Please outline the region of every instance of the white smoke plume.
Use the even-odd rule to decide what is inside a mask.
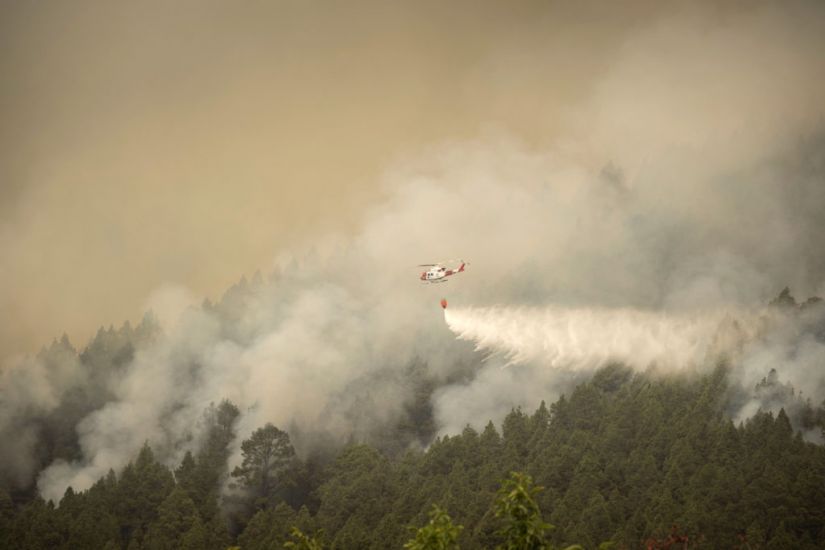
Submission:
[[[760,308],[788,284],[800,296],[812,295],[825,283],[825,166],[823,36],[810,21],[823,21],[820,10],[801,3],[793,14],[762,7],[721,21],[699,14],[670,16],[641,27],[565,119],[565,138],[538,148],[506,133],[434,146],[387,168],[384,200],[365,212],[359,229],[313,255],[293,251],[300,261],[279,265],[271,276],[235,285],[218,304],[191,308],[191,294],[179,289],[159,292],[149,299],[168,325],[163,336],[137,347],[133,356],[99,384],[105,398],[74,427],[80,449],[72,460],[55,462],[38,474],[38,488],[43,496],[58,500],[69,485],[80,491],[111,468],[120,469],[147,440],[161,459],[174,466],[186,450],[198,448],[203,409],[226,398],[242,409],[233,461],[238,461],[240,441],[268,421],[288,430],[299,448],[318,436],[340,443],[369,437],[406,418],[420,385],[434,387],[430,402],[436,428],[444,434],[498,420],[513,406],[535,407],[541,399],[551,400],[592,368],[614,357],[639,367],[700,364],[708,354],[746,342],[737,353],[743,387],[752,388],[772,367],[820,401],[823,397],[821,368],[825,352],[815,330],[800,331],[798,322],[769,321],[764,331]],[[0,435],[9,442],[63,394],[53,388],[88,387],[83,369],[36,370],[5,369],[0,394]],[[420,286],[415,265],[458,256],[473,262],[447,285]],[[503,308],[447,310],[448,322],[465,341],[458,341],[439,316],[441,292],[456,304],[509,304]],[[472,346],[503,354],[485,362]],[[518,360],[518,368],[500,368]]]

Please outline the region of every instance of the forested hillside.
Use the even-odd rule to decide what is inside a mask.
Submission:
[[[825,0],[431,1],[0,1],[0,512],[0,550],[458,550],[825,549],[825,299],[825,210]]]
[[[271,425],[259,427],[242,445],[243,463],[231,472],[227,470],[228,449],[240,411],[228,401],[207,409],[208,437],[197,454],[188,454],[174,470],[159,463],[148,444],[123,471],[111,472],[83,493],[69,489],[59,504],[37,498],[13,503],[6,491],[0,497],[0,546],[7,548],[224,548],[234,544],[246,549],[280,548],[295,526],[333,548],[400,548],[415,534],[411,528],[425,524],[432,504],[439,504],[462,529],[458,538],[461,549],[492,548],[501,542],[502,520],[493,513],[497,489],[511,471],[527,472],[543,488],[536,496],[544,520],[556,527],[548,533],[548,542],[560,546],[578,543],[589,549],[611,540],[620,548],[664,547],[676,540],[688,540],[690,548],[822,548],[825,542],[825,450],[796,434],[786,413],[761,413],[737,426],[724,413],[731,394],[724,365],[704,377],[663,378],[642,375],[613,364],[560,400],[529,413],[514,409],[499,428],[491,423],[480,433],[468,427],[459,436],[438,438],[425,450],[384,454],[372,446],[354,443],[335,453],[296,457],[287,433]],[[825,411],[803,403],[807,425],[822,430]],[[776,373],[762,385],[778,385]]]

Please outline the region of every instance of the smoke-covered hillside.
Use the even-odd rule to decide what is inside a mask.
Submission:
[[[760,410],[799,409],[799,404],[820,405],[822,380],[815,367],[825,354],[825,308],[814,298],[799,306],[786,290],[771,304],[749,313],[733,311],[684,317],[630,310],[529,309],[445,310],[448,324],[442,323],[436,303],[398,327],[386,321],[386,306],[378,300],[368,308],[334,287],[308,281],[305,274],[317,267],[292,266],[265,281],[259,274],[230,288],[218,303],[187,307],[170,333],[164,332],[150,312],[136,328],[102,329],[80,353],[64,338],[4,372],[3,434],[17,443],[2,451],[5,489],[26,490],[36,484],[42,496],[58,501],[68,485],[83,491],[111,469],[120,470],[147,441],[160,461],[172,466],[201,447],[206,429],[200,419],[209,406],[227,399],[242,408],[230,462],[239,461],[240,441],[268,421],[287,430],[300,455],[337,449],[347,442],[368,442],[392,454],[425,447],[437,433],[456,434],[469,424],[481,429],[489,420],[500,421],[511,408],[554,398],[607,363],[618,362],[655,376],[702,374],[726,363],[735,393],[725,408],[733,419],[744,420]],[[805,392],[757,392],[757,383],[774,369],[780,373],[779,382]],[[822,442],[818,427],[793,419],[810,440]]]
[[[480,548],[502,543],[492,505],[496,488],[511,469],[526,472],[547,489],[537,497],[556,544],[613,540],[628,548],[683,535],[706,547],[823,547],[823,434],[825,386],[825,178],[825,10],[818,1],[792,0],[726,7],[714,2],[668,6],[643,1],[614,28],[602,8],[531,4],[510,17],[488,6],[469,16],[441,17],[429,7],[379,10],[342,31],[336,10],[277,6],[246,35],[251,12],[224,6],[180,27],[147,26],[160,45],[153,59],[135,39],[146,29],[128,27],[123,60],[84,35],[78,45],[106,55],[77,79],[93,83],[131,67],[132,54],[164,69],[147,80],[132,75],[93,96],[109,102],[120,88],[173,97],[169,102],[105,103],[117,123],[94,125],[95,116],[68,115],[56,145],[39,150],[40,131],[7,140],[31,155],[12,170],[23,191],[0,222],[0,540],[33,548],[222,548],[238,542],[244,549],[280,546],[293,525],[322,535],[334,548],[398,547],[434,502],[464,525],[461,546]],[[88,342],[63,336],[36,353],[23,353],[22,338],[50,325],[49,311],[70,308],[68,334],[85,334],[87,317],[129,319],[140,291],[146,306],[129,324],[101,329]],[[64,102],[37,72],[7,95],[27,107],[26,85],[36,85],[55,108],[35,110],[45,121],[78,103],[82,113],[95,112],[82,85]],[[368,170],[348,163],[346,146],[361,144],[384,163],[368,194],[355,184]],[[51,41],[59,18],[31,12],[59,75],[76,74],[57,62],[69,48]],[[468,267],[442,284],[422,284],[418,265],[467,259]],[[181,90],[163,85],[195,56],[209,59]],[[415,91],[402,108],[372,83],[386,70],[392,86]],[[234,280],[252,264],[262,271],[207,299],[204,280]],[[407,138],[423,105],[436,106],[425,125],[451,128]],[[266,85],[252,94],[210,66],[232,75],[249,74]],[[285,94],[277,116],[259,111],[279,93]],[[210,135],[203,148],[186,148],[194,133]],[[167,142],[161,138],[180,121],[189,129]],[[547,92],[563,88],[566,101],[544,102]],[[341,151],[317,136],[321,128],[334,134]],[[405,136],[390,148],[380,128]],[[86,207],[104,211],[100,225],[85,216]],[[267,124],[278,140],[255,139]],[[202,57],[192,50],[222,36]],[[428,78],[407,75],[405,59]],[[211,116],[224,101],[238,109]],[[167,114],[144,127],[142,120],[161,111]],[[274,21],[296,31],[272,32]],[[18,127],[34,123],[14,112]]]
[[[205,435],[198,452],[186,454],[172,472],[146,444],[119,473],[110,471],[85,492],[66,491],[57,509],[37,498],[18,508],[0,491],[0,544],[30,548],[224,548],[234,543],[245,549],[279,548],[300,535],[290,534],[295,527],[332,548],[399,548],[415,534],[410,529],[424,524],[432,503],[451,515],[442,516],[418,537],[426,549],[439,540],[453,540],[463,548],[491,548],[515,534],[500,503],[511,491],[495,491],[510,471],[524,471],[543,489],[532,493],[534,512],[550,524],[528,522],[534,540],[565,546],[575,542],[589,549],[609,540],[621,548],[666,548],[678,542],[694,548],[820,548],[825,540],[825,447],[803,441],[783,408],[776,415],[762,411],[736,426],[726,412],[740,394],[724,364],[704,375],[667,377],[635,373],[627,367],[611,364],[548,407],[543,401],[532,414],[513,409],[498,427],[489,421],[482,431],[468,426],[458,435],[436,438],[425,451],[386,455],[373,445],[349,444],[333,454],[296,457],[289,435],[270,424],[257,429],[242,444],[243,463],[229,473],[226,463],[239,420],[239,410],[228,401],[209,408],[200,419]],[[772,371],[750,394],[790,404],[802,424],[823,431],[825,410],[800,399]],[[404,429],[384,432],[381,444],[410,440]],[[230,478],[228,493],[218,490]]]
[[[616,540],[632,548],[647,538],[665,538],[672,524],[711,547],[739,536],[768,543],[775,539],[815,547],[821,540],[819,477],[822,469],[823,383],[820,366],[825,358],[825,305],[816,297],[797,302],[787,289],[758,305],[719,299],[715,307],[571,304],[464,306],[475,295],[520,301],[512,292],[519,287],[549,301],[549,295],[520,284],[521,271],[499,273],[476,262],[451,283],[450,306],[441,312],[432,287],[420,286],[408,269],[363,272],[361,240],[355,246],[285,265],[275,272],[233,285],[218,301],[193,304],[182,289],[166,288],[153,299],[160,316],[149,313],[135,326],[103,329],[79,352],[64,336],[33,357],[15,358],[3,371],[1,436],[14,443],[1,449],[7,534],[33,547],[77,546],[72,537],[82,537],[88,547],[181,544],[184,533],[204,547],[221,547],[237,539],[245,548],[284,540],[293,524],[312,531],[322,527],[336,548],[380,547],[405,541],[407,522],[421,522],[429,503],[441,503],[467,528],[463,540],[466,547],[486,547],[497,541],[488,511],[495,487],[510,469],[528,471],[546,490],[540,503],[558,529],[556,542]],[[263,487],[246,464],[253,442],[266,436],[266,425],[284,436],[288,453]],[[788,503],[804,494],[810,506],[799,514],[758,516],[759,503],[736,509],[734,501],[762,502],[766,472],[784,467],[771,498]],[[554,406],[529,420],[568,442],[560,447],[533,434],[516,443],[513,425],[527,419],[512,409],[534,410],[543,400]],[[469,459],[453,453],[483,432],[495,450],[469,452],[486,458],[468,470]],[[369,502],[376,483],[382,504],[338,515],[337,499]],[[635,425],[648,407],[656,426],[619,437],[612,432]],[[167,532],[163,517],[185,511],[186,533]],[[76,523],[82,514],[100,514],[105,501],[115,509],[103,524]],[[150,496],[135,517],[129,495],[148,482]],[[680,454],[719,455],[711,473]],[[726,469],[756,459],[732,483]],[[379,287],[408,283],[413,289],[381,295]],[[450,485],[439,476],[476,480],[470,486]],[[63,505],[56,512],[34,494]],[[591,461],[599,482],[582,470]],[[653,512],[664,497],[668,512]],[[448,443],[434,437],[460,435]],[[709,429],[721,438],[706,442]]]

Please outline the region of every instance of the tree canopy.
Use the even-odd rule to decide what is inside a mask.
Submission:
[[[148,443],[122,471],[111,471],[86,491],[67,490],[59,505],[36,497],[16,501],[0,490],[0,546],[31,548],[226,548],[235,543],[245,550],[286,547],[295,548],[521,549],[532,548],[603,548],[609,540],[619,548],[659,548],[688,543],[691,548],[822,548],[825,544],[825,448],[804,439],[785,410],[761,411],[737,425],[725,413],[730,397],[725,366],[707,375],[671,378],[637,374],[614,364],[548,406],[542,403],[530,414],[515,408],[498,428],[489,421],[481,432],[468,426],[459,434],[434,438],[425,450],[406,450],[387,455],[371,445],[354,443],[325,456],[298,456],[286,432],[270,423],[256,430],[240,444],[240,464],[229,474],[227,465],[239,410],[228,401],[207,409],[208,436],[199,449],[191,449],[173,469],[159,461]],[[777,373],[768,374],[753,392],[788,392]],[[807,403],[806,423],[821,430],[822,407]],[[237,488],[224,492],[228,478]]]

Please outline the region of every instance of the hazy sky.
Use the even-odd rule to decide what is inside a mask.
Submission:
[[[502,132],[538,149],[565,138],[578,105],[604,92],[603,79],[640,27],[648,29],[663,17],[698,17],[714,28],[764,8],[750,2],[694,3],[630,2],[615,3],[549,2],[208,2],[6,2],[0,4],[0,337],[0,355],[34,349],[66,330],[78,346],[99,326],[139,317],[153,290],[167,283],[183,283],[199,296],[215,297],[243,274],[268,270],[277,255],[306,247],[316,236],[357,229],[362,211],[382,198],[381,177],[392,165],[432,145]]]

